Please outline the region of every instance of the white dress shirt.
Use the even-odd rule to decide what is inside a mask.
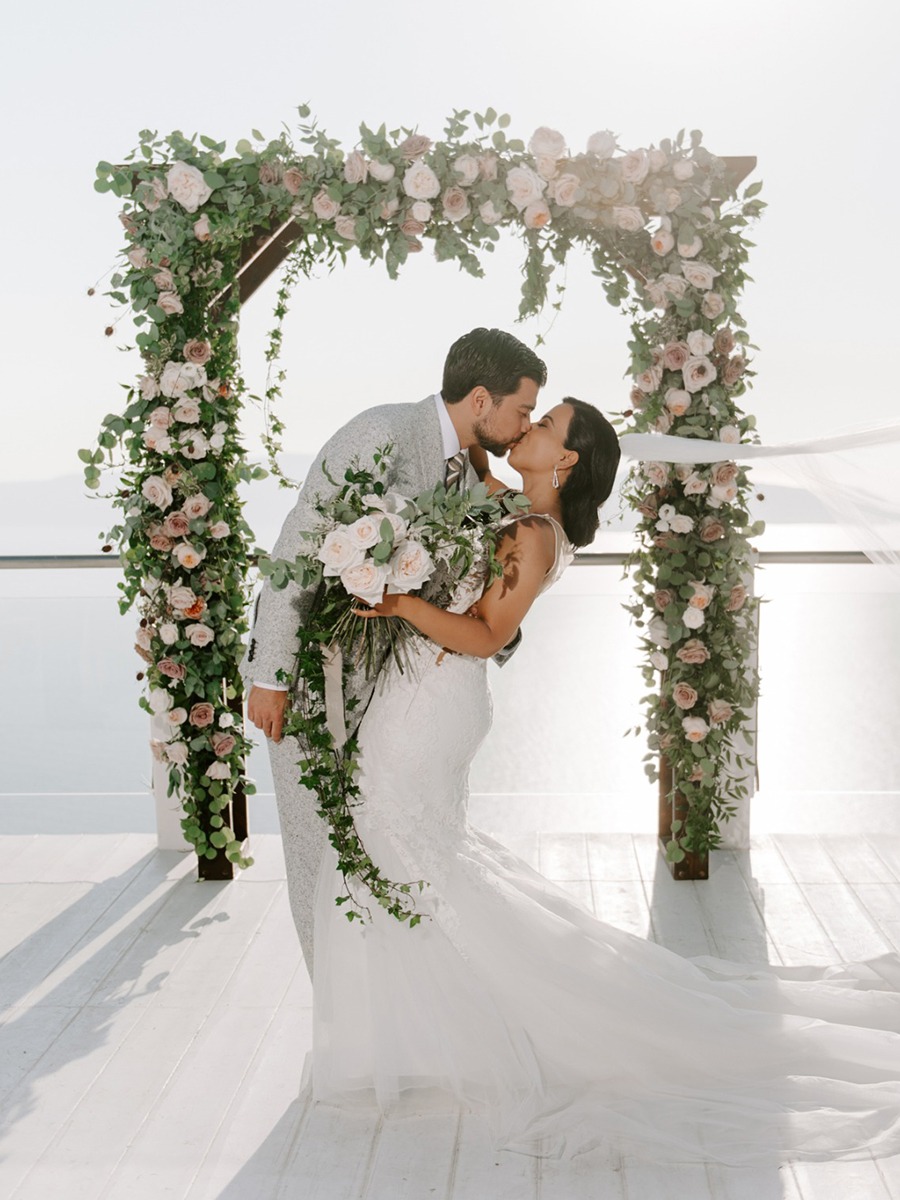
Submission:
[[[445,459],[450,459],[461,450],[459,438],[451,419],[446,405],[439,391],[433,397],[436,406],[441,433],[444,455]],[[286,686],[258,682],[254,681],[253,686],[266,690],[283,691],[288,691]]]

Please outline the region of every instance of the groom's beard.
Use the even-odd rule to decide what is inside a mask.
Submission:
[[[482,421],[474,425],[473,430],[478,445],[489,453],[497,457],[504,457],[513,445],[517,444],[520,439],[516,438],[509,442],[498,442],[493,439]]]

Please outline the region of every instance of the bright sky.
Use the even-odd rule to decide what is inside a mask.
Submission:
[[[255,128],[274,137],[284,123],[295,130],[297,104],[309,101],[323,128],[351,149],[360,123],[409,126],[438,139],[451,109],[495,107],[512,115],[511,135],[527,139],[538,124],[556,127],[579,150],[594,130],[611,128],[627,150],[697,127],[717,154],[757,154],[768,207],[756,232],[755,279],[742,306],[758,353],[756,387],[748,402],[766,442],[809,436],[897,414],[897,388],[893,362],[900,305],[900,239],[897,235],[898,15],[894,0],[859,0],[852,5],[796,0],[760,0],[748,7],[707,0],[645,0],[640,4],[569,0],[563,5],[458,0],[448,6],[217,0],[155,6],[98,0],[82,5],[47,0],[18,6],[6,22],[0,82],[4,102],[6,183],[0,192],[6,284],[0,297],[6,359],[4,436],[0,445],[0,479],[41,479],[79,471],[76,449],[90,444],[102,415],[118,407],[139,362],[115,348],[132,339],[127,316],[109,340],[102,329],[118,311],[85,291],[114,264],[122,243],[115,198],[91,189],[97,160],[121,161],[143,128],[205,133],[232,144]],[[461,333],[477,325],[500,325],[530,342],[542,331],[550,373],[545,405],[570,392],[614,411],[625,406],[626,323],[607,304],[585,261],[571,264],[562,315],[515,327],[521,246],[510,236],[479,282],[422,254],[410,260],[399,283],[358,262],[299,289],[286,329],[285,450],[312,453],[352,413],[373,403],[419,399],[438,386],[445,349]],[[263,348],[275,289],[267,288],[248,304],[243,321],[243,368],[252,391],[264,386]],[[258,452],[258,417],[245,425],[250,458]]]

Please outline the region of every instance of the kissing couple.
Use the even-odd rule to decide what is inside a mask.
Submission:
[[[506,457],[531,505],[527,514],[505,517],[495,553],[502,572],[442,609],[413,594],[391,594],[357,612],[372,622],[402,618],[419,630],[402,671],[394,657],[356,690],[359,803],[353,819],[372,862],[387,878],[428,881],[415,903],[425,918],[413,930],[376,906],[365,925],[349,921],[335,902],[338,862],[315,796],[298,783],[303,749],[283,728],[291,697],[278,675],[292,676],[314,588],[263,586],[241,672],[248,690],[247,718],[265,734],[272,764],[292,911],[313,985],[313,1041],[300,1081],[316,1103],[420,1111],[461,1105],[482,1112],[495,1148],[542,1155],[573,1154],[600,1147],[665,1162],[706,1161],[740,1164],[802,1158],[851,1158],[900,1152],[900,958],[893,954],[865,963],[792,969],[682,956],[603,922],[493,838],[467,824],[468,769],[492,722],[487,660],[508,661],[529,608],[597,534],[600,507],[612,491],[620,456],[616,431],[596,407],[568,396],[534,416],[547,367],[531,350],[505,331],[478,328],[458,339],[448,350],[440,392],[421,401],[378,406],[359,414],[333,436],[315,460],[272,556],[294,561],[317,522],[317,502],[335,495],[347,469],[391,444],[386,488],[409,497],[434,486],[503,488],[489,470],[487,453]],[[587,726],[555,751],[563,758],[588,732]]]

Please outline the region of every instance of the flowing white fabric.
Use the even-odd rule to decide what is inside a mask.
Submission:
[[[341,887],[331,849],[319,875],[316,905],[313,1046],[304,1068],[304,1084],[319,1103],[425,1110],[450,1104],[476,1107],[489,1123],[495,1147],[542,1155],[573,1154],[600,1147],[613,1154],[627,1150],[661,1161],[771,1162],[775,1158],[849,1158],[900,1152],[900,960],[895,954],[864,964],[795,970],[743,965],[712,958],[686,959],[598,920],[502,845],[467,824],[468,768],[491,723],[491,703],[484,660],[445,652],[423,640],[407,670],[385,669],[360,727],[360,834],[374,862],[394,881],[428,880],[415,903],[427,919],[411,930],[375,906],[365,928],[348,921],[334,901]],[[548,585],[561,573],[572,552],[561,538]]]

